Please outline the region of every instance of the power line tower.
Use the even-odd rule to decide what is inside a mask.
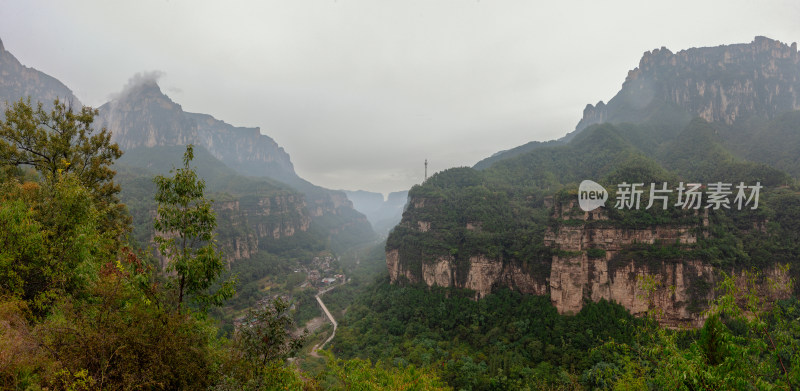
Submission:
[[[425,174],[424,179],[425,177],[424,181],[427,181],[427,170],[428,162],[426,158],[424,164],[425,170]]]

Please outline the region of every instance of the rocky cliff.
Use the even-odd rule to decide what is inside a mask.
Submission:
[[[69,88],[56,79],[35,69],[24,66],[10,52],[6,51],[0,40],[0,107],[4,106],[6,101],[13,102],[23,98],[31,97],[32,102],[41,102],[46,106],[51,106],[53,101],[57,98],[68,103],[77,108],[81,108],[81,103]]]
[[[117,98],[101,106],[97,126],[105,127],[112,130],[112,140],[120,145],[123,150],[131,150],[140,147],[171,146],[181,146],[191,143],[205,148],[215,157],[242,175],[273,178],[284,181],[299,179],[294,172],[289,156],[274,140],[260,132],[259,128],[234,127],[209,115],[184,112],[181,106],[173,101],[162,92],[154,80],[146,80],[138,84],[128,86]]]
[[[756,37],[751,43],[687,49],[674,53],[665,47],[644,53],[637,67],[629,72],[620,92],[605,105],[602,101],[595,105],[588,104],[575,131],[581,130],[593,124],[605,122],[636,122],[646,119],[655,107],[665,103],[683,109],[693,117],[698,116],[710,122],[719,122],[730,124],[745,118],[756,117],[771,119],[785,112],[800,109],[800,56],[795,42],[789,45],[764,37]]]
[[[656,309],[663,325],[673,327],[702,325],[702,311],[715,296],[714,288],[720,277],[720,269],[703,260],[684,255],[674,257],[645,255],[632,249],[657,249],[665,245],[688,251],[699,241],[697,235],[708,235],[709,220],[707,212],[695,214],[696,224],[646,226],[639,228],[623,228],[610,221],[604,207],[590,213],[579,210],[576,201],[551,203],[552,220],[543,237],[544,244],[552,250],[549,259],[534,260],[514,259],[477,254],[470,255],[467,262],[460,262],[450,255],[421,255],[421,259],[408,259],[410,255],[405,247],[387,246],[387,265],[392,283],[407,283],[471,289],[479,299],[499,287],[508,287],[528,294],[549,295],[554,306],[563,314],[576,314],[589,301],[609,300],[620,304],[637,316]],[[404,224],[415,225],[419,232],[435,235],[436,224],[429,221],[410,221],[409,217],[423,213],[413,211],[406,216]],[[784,283],[790,279],[788,271],[772,265],[762,270],[763,276]],[[410,199],[411,208],[442,208],[442,202],[423,197]],[[786,289],[771,291],[765,280],[760,283],[762,294],[776,299],[787,297],[792,293]],[[737,283],[743,287],[747,282],[744,270],[728,267],[727,272],[737,277]],[[468,222],[465,228],[471,231],[480,230],[481,222]]]
[[[282,192],[268,196],[247,196],[234,200],[219,202],[214,203],[214,209],[217,214],[219,227],[217,231],[219,245],[229,262],[249,258],[265,246],[265,242],[292,237],[301,232],[306,232],[310,229],[311,218],[308,214],[302,194],[287,192]]]
[[[206,147],[213,155],[238,172],[244,175],[258,177],[265,176],[287,182],[299,179],[295,173],[289,155],[270,137],[262,134],[258,127],[235,127],[206,114],[185,113],[187,118],[196,123],[198,143]]]
[[[260,251],[265,250],[270,251],[276,243],[310,230],[311,220],[302,194],[285,191],[279,191],[267,196],[245,196],[213,202],[213,209],[217,216],[217,228],[215,232],[218,246],[228,263],[244,259],[250,259]],[[146,242],[152,242],[154,233],[151,223],[156,216],[155,209],[151,209],[145,224],[136,228],[147,231]],[[135,219],[137,214],[144,213],[134,206],[131,211]],[[163,265],[165,259],[159,256]]]
[[[126,153],[125,160],[137,160],[135,155],[152,156],[152,148],[185,145],[191,143],[206,150],[223,165],[234,170],[234,174],[260,178],[270,178],[284,183],[303,194],[304,212],[334,243],[341,242],[343,247],[356,243],[365,243],[374,239],[374,233],[365,217],[354,210],[351,203],[343,192],[325,189],[314,185],[297,176],[287,153],[271,138],[261,133],[259,128],[235,127],[206,114],[188,113],[161,91],[154,79],[141,79],[127,86],[116,98],[100,107],[100,114],[95,126],[111,129],[113,141],[118,143]],[[147,166],[154,171],[159,169]]]
[[[228,262],[252,258],[259,250],[272,250],[277,243],[311,230],[311,219],[304,195],[279,183],[262,178],[253,178],[238,176],[202,147],[196,147],[191,165],[206,184],[205,197],[213,201],[212,206],[217,216],[217,241]],[[133,217],[135,238],[144,245],[151,243],[154,235],[152,221],[156,217],[154,195],[156,190],[152,178],[156,175],[170,175],[169,168],[180,165],[181,154],[186,150],[180,146],[147,148],[143,151],[134,148],[134,153],[125,155],[114,165],[119,171],[117,177],[122,189],[120,197]]]

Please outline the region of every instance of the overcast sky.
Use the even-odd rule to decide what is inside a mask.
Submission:
[[[789,43],[800,40],[800,1],[615,1],[407,0],[153,1],[0,1],[0,40],[22,63],[56,77],[72,89],[82,102],[96,107],[104,103],[137,72],[161,71],[160,88],[187,111],[205,113],[238,126],[257,126],[287,150],[299,175],[319,185],[335,189],[360,189],[383,192],[406,189],[422,180],[424,159],[429,159],[429,173],[457,166],[470,166],[493,153],[532,141],[558,138],[574,129],[586,104],[609,100],[618,91],[629,69],[636,67],[643,52],[664,46],[674,51],[694,47],[749,42],[758,34]]]

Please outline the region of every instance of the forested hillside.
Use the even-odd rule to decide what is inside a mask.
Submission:
[[[671,51],[665,48],[647,51],[610,102],[587,106],[575,130],[557,141],[535,141],[491,155],[474,166],[440,170],[406,192],[391,193],[385,202],[380,193],[335,191],[316,186],[297,175],[287,152],[258,128],[233,126],[209,115],[185,112],[153,80],[137,78],[98,110],[82,105],[62,82],[23,65],[0,45],[0,98],[7,98],[0,120],[0,389],[19,390],[645,390],[800,390],[800,267],[800,55],[796,46],[757,36],[751,43]]]
[[[392,281],[472,289],[479,298],[502,286],[529,294],[548,295],[560,313],[577,313],[586,301],[613,300],[639,316],[649,309],[638,295],[637,275],[654,275],[660,286],[655,303],[667,315],[660,321],[666,325],[702,325],[707,302],[716,296],[712,289],[723,270],[738,276],[753,267],[784,279],[800,275],[796,267],[780,273],[780,264],[795,264],[799,253],[794,226],[800,201],[793,157],[797,98],[793,90],[775,86],[792,86],[800,71],[796,48],[759,37],[753,43],[687,50],[674,54],[664,48],[646,53],[637,68],[630,72],[619,94],[607,104],[587,111],[577,130],[558,142],[527,144],[479,162],[475,169],[459,168],[443,171],[410,190],[408,210],[387,241],[387,263]],[[608,191],[603,208],[588,213],[578,208],[578,186],[584,180],[595,181]],[[701,203],[681,205],[684,187],[697,182]],[[641,190],[636,203],[624,203],[633,183]],[[716,189],[723,189],[724,205],[709,203]],[[759,203],[755,206],[752,191],[758,188]]]
[[[286,301],[279,297],[262,306],[252,307],[241,320],[248,327],[227,337],[219,331],[207,313],[235,295],[237,277],[223,272],[226,264],[215,233],[218,217],[205,193],[206,183],[197,176],[192,146],[186,149],[182,163],[167,174],[153,177],[156,209],[151,221],[160,261],[147,252],[135,250],[136,243],[129,235],[132,221],[117,197],[120,191],[112,165],[121,153],[107,131],[92,134],[90,125],[97,112],[87,107],[76,113],[57,101],[51,113],[21,100],[5,112],[5,120],[0,126],[0,190],[0,358],[0,385],[5,389],[101,390],[134,388],[239,390],[246,389],[351,389],[355,386],[381,390],[411,384],[422,389],[444,389],[430,369],[375,367],[368,361],[329,359],[317,375],[303,374],[285,361],[304,347],[305,335],[295,335],[293,316]],[[36,123],[44,117],[46,126]]]

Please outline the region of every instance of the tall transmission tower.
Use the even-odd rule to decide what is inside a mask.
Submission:
[[[424,179],[425,177],[424,181],[427,181],[427,170],[428,162],[426,158],[424,164],[425,170],[425,174]]]

